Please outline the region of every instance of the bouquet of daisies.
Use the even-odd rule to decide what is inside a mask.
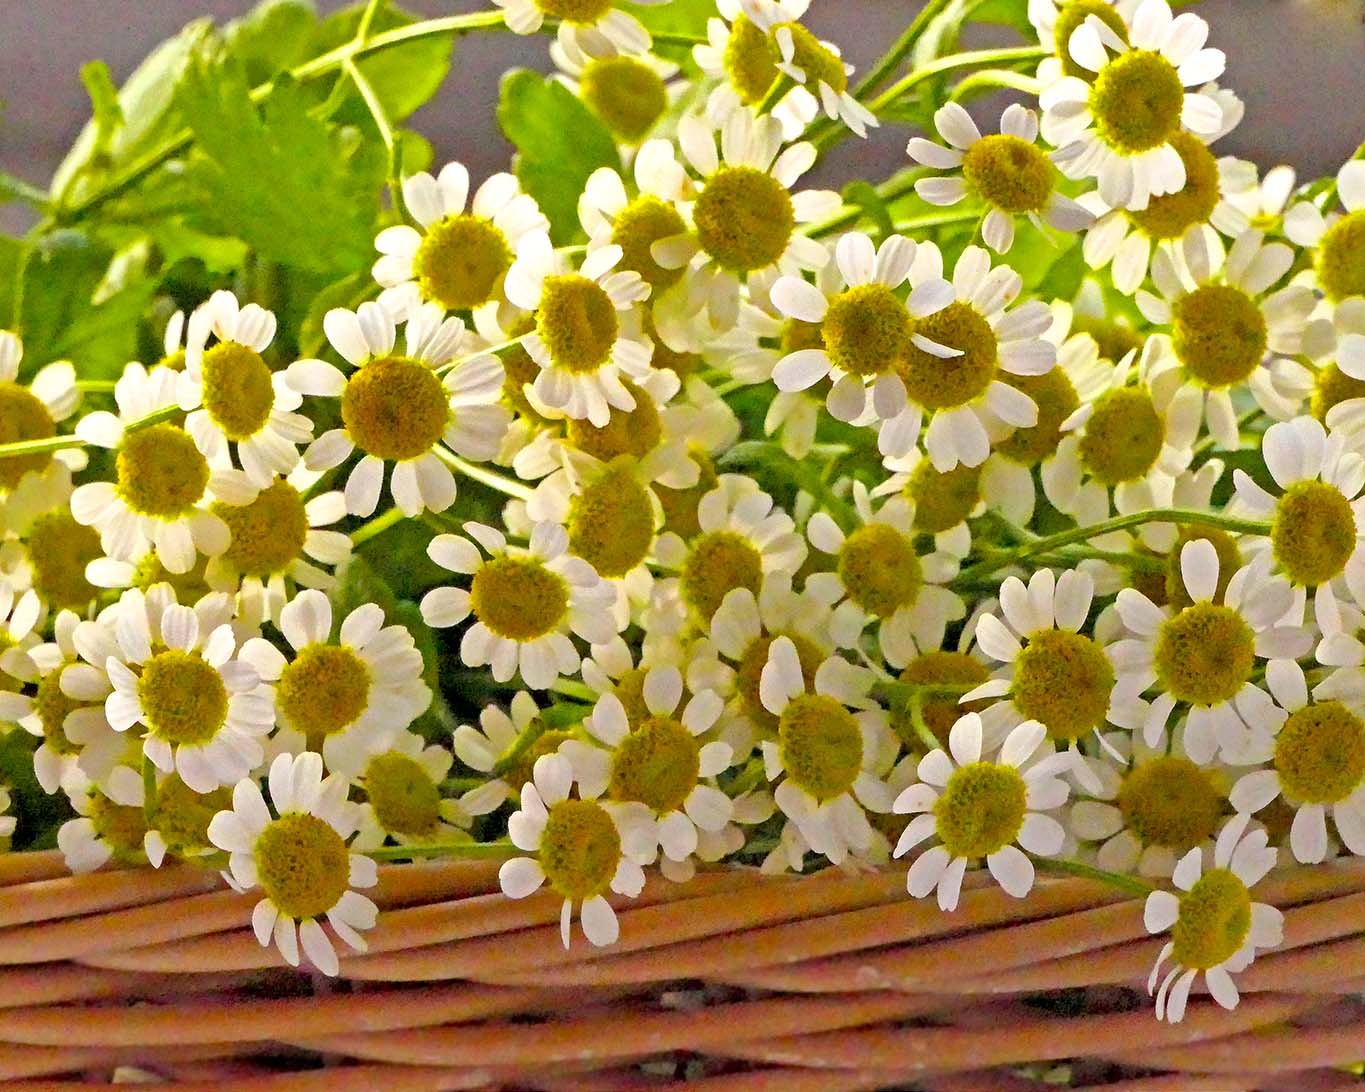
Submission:
[[[1214,151],[1242,113],[1204,19],[1159,0],[930,0],[862,78],[804,24],[805,0],[496,0],[496,9],[417,22],[381,0],[321,20],[301,0],[278,0],[223,28],[192,22],[117,89],[98,62],[83,69],[94,116],[47,189],[1,177],[2,193],[35,209],[30,234],[0,241],[0,442],[0,755],[13,849],[59,846],[72,870],[186,860],[259,895],[250,924],[287,962],[338,973],[337,944],[363,952],[379,861],[493,857],[508,899],[547,889],[562,901],[563,942],[614,943],[619,908],[655,869],[672,882],[727,864],[774,872],[901,867],[908,896],[953,912],[969,869],[1025,900],[1043,873],[1080,873],[1146,899],[1156,1017],[1179,1021],[1195,978],[1226,1008],[1239,1001],[1232,975],[1282,939],[1282,914],[1252,894],[1267,872],[1365,851],[1365,159],[1310,183]],[[403,124],[444,81],[455,40],[505,31],[548,39],[556,73],[509,72],[497,108],[515,169],[479,179]],[[842,143],[895,128],[915,132],[893,176],[822,189]],[[964,50],[962,28],[975,19],[1008,25],[1017,44]]]

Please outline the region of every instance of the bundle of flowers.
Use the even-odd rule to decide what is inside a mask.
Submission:
[[[970,870],[1025,900],[1044,874],[1080,874],[1144,897],[1156,1018],[1180,1021],[1196,979],[1227,1009],[1239,1003],[1233,975],[1282,942],[1283,916],[1254,893],[1267,873],[1365,853],[1365,160],[1310,183],[1214,151],[1242,115],[1205,21],[1162,0],[931,0],[865,75],[804,25],[805,0],[682,0],[645,7],[605,0],[497,0],[497,9],[418,22],[378,0],[321,21],[306,4],[281,0],[221,29],[194,22],[117,89],[98,62],[83,70],[95,115],[47,190],[0,178],[38,221],[24,239],[3,239],[0,352],[0,714],[13,848],[60,847],[71,870],[188,861],[259,897],[249,918],[260,943],[331,976],[376,922],[377,861],[496,858],[507,899],[548,888],[562,903],[562,943],[609,946],[649,870],[683,884],[699,869],[905,869],[907,895],[953,913]],[[516,70],[503,80],[497,117],[517,151],[513,171],[474,179],[402,123],[445,79],[455,38],[551,32],[552,77]],[[812,182],[848,141],[916,129],[891,177],[830,190]],[[964,51],[960,33],[973,19],[1012,27],[1017,44]]]

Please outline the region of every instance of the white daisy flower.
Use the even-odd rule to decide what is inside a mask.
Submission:
[[[86,780],[79,779],[65,790],[77,817],[64,823],[57,831],[57,844],[70,871],[77,874],[93,871],[112,861],[132,865],[146,863],[144,843],[148,831],[143,804],[145,799],[141,774],[127,766],[116,766],[102,787],[98,787]]]
[[[560,19],[556,35],[563,48],[591,56],[608,57],[618,53],[637,54],[648,52],[652,43],[650,34],[636,17],[615,7],[613,0],[494,0],[495,5],[503,10],[507,27],[516,34],[527,35],[538,32],[546,17]],[[663,3],[667,0],[641,0],[648,5]]]
[[[1094,78],[1094,73],[1081,66],[1072,58],[1069,47],[1071,35],[1093,15],[1104,23],[1121,38],[1127,38],[1129,22],[1140,0],[1088,0],[1079,4],[1066,0],[1028,0],[1027,16],[1043,46],[1053,53],[1041,61],[1037,73],[1038,81],[1045,87],[1064,75],[1089,81]]]
[[[311,752],[299,755],[279,754],[270,766],[268,784],[274,819],[255,780],[241,780],[233,790],[233,808],[217,813],[207,831],[214,845],[229,853],[230,878],[241,891],[261,887],[263,896],[252,912],[252,927],[261,946],[268,947],[272,939],[287,963],[298,967],[300,942],[309,962],[325,975],[339,974],[338,956],[319,919],[325,918],[335,934],[354,950],[363,952],[367,945],[358,930],[373,928],[377,914],[376,904],[351,888],[375,886],[378,870],[372,859],[350,851],[347,842],[356,829],[355,807],[346,802],[347,780],[336,775],[323,779],[322,758]]]
[[[902,791],[892,805],[897,814],[914,814],[894,849],[898,858],[933,836],[940,842],[920,854],[907,872],[907,892],[918,899],[937,889],[938,906],[948,913],[956,908],[966,866],[984,857],[989,872],[1006,892],[1017,899],[1027,895],[1035,880],[1035,867],[1025,852],[1052,857],[1061,850],[1066,833],[1058,821],[1045,813],[1063,805],[1069,788],[1058,776],[1070,760],[1047,747],[1047,729],[1029,720],[1016,725],[1002,743],[997,761],[984,758],[981,717],[969,712],[951,728],[948,750],[936,749],[920,760],[917,772],[921,782]],[[1041,747],[1046,757],[1032,761]]]
[[[178,373],[162,367],[149,372],[139,363],[129,363],[114,388],[118,414],[97,410],[78,421],[75,432],[87,443],[115,451],[116,481],[93,481],[77,487],[71,497],[71,512],[78,523],[98,529],[105,554],[116,560],[134,560],[153,547],[159,560],[170,573],[183,574],[193,566],[197,552],[211,558],[227,550],[230,538],[227,525],[209,509],[218,494],[235,497],[243,493],[231,470],[214,472],[188,431],[168,421],[134,429],[126,428],[151,414],[177,405]]]
[[[1294,167],[1282,164],[1267,170],[1263,177],[1258,177],[1259,168],[1256,163],[1230,157],[1219,160],[1220,174],[1226,175],[1233,184],[1224,199],[1245,217],[1249,226],[1270,234],[1286,234],[1285,213],[1297,189],[1297,176]]]
[[[804,142],[783,147],[781,124],[770,115],[756,118],[746,111],[737,111],[720,128],[689,114],[679,122],[678,139],[684,157],[697,176],[696,198],[687,210],[693,230],[653,242],[650,254],[663,268],[680,268],[692,263],[685,309],[691,315],[705,310],[713,327],[727,331],[738,317],[741,281],[772,276],[770,270],[788,273],[822,268],[830,258],[823,244],[800,233],[797,226],[826,218],[839,207],[838,194],[827,190],[806,190],[793,194],[788,191],[815,163],[815,146]]]
[[[998,254],[1011,250],[1015,235],[1015,216],[1024,216],[1041,230],[1044,223],[1061,231],[1076,232],[1089,227],[1095,218],[1091,211],[1056,190],[1057,172],[1047,154],[1037,146],[1038,124],[1036,113],[1016,103],[1007,107],[1002,115],[1000,133],[984,137],[966,110],[959,103],[947,103],[934,114],[935,129],[949,144],[948,148],[923,138],[913,138],[906,147],[910,158],[930,168],[958,173],[925,177],[915,182],[915,191],[924,201],[937,206],[952,206],[973,195],[990,207],[981,226],[983,242]]]
[[[575,903],[579,904],[583,931],[589,942],[599,947],[614,944],[620,933],[615,912],[604,896],[608,891],[634,898],[645,885],[642,867],[630,856],[617,817],[626,804],[600,803],[580,785],[577,798],[568,797],[574,782],[573,770],[567,758],[546,754],[535,761],[532,782],[521,787],[521,809],[508,820],[509,837],[518,848],[537,855],[511,859],[500,866],[499,877],[503,893],[513,899],[526,897],[548,882],[553,893],[562,897],[561,936],[566,950],[570,943],[570,926]]]
[[[569,635],[570,631],[593,645],[607,642],[618,632],[609,607],[614,594],[587,562],[568,554],[568,535],[562,526],[546,522],[533,527],[528,547],[510,547],[501,530],[469,521],[463,527],[469,538],[447,533],[434,537],[428,547],[429,557],[444,569],[469,576],[469,588],[439,587],[427,592],[420,604],[426,624],[441,628],[457,625],[472,614],[475,622],[465,631],[460,644],[461,661],[472,668],[491,664],[494,680],[505,683],[518,671],[531,689],[548,689],[562,675],[574,675],[580,670],[581,656]]]
[[[1268,353],[1293,355],[1301,351],[1305,325],[1315,302],[1311,290],[1299,284],[1271,291],[1293,264],[1293,249],[1282,243],[1264,243],[1261,233],[1250,229],[1238,237],[1224,258],[1220,243],[1210,251],[1211,238],[1191,235],[1182,250],[1160,249],[1152,260],[1151,275],[1160,297],[1143,290],[1136,294],[1137,305],[1149,322],[1171,328],[1171,334],[1153,334],[1144,346],[1139,371],[1171,426],[1169,442],[1180,449],[1193,447],[1201,419],[1223,450],[1237,450],[1240,440],[1231,392],[1248,383],[1253,393],[1270,389],[1271,372],[1262,365]]]
[[[947,346],[918,331],[922,321],[954,303],[954,287],[943,278],[933,255],[916,264],[917,244],[901,235],[890,235],[878,249],[864,233],[843,234],[834,248],[833,274],[821,276],[819,286],[791,274],[779,278],[769,291],[774,308],[785,318],[819,327],[819,345],[791,350],[777,361],[771,377],[781,392],[803,391],[828,378],[833,381],[826,397],[826,409],[839,421],[860,423],[866,419],[879,426],[879,448],[885,455],[904,455],[917,440],[921,413],[909,402],[905,377],[915,350],[939,359],[962,356],[962,350]],[[908,299],[902,301],[896,290],[907,281],[912,286]]]
[[[225,622],[208,629],[195,609],[132,589],[124,593],[118,604],[116,618],[110,619],[118,649],[103,665],[113,688],[106,699],[105,712],[112,729],[123,733],[138,723],[146,727],[141,750],[161,772],[176,772],[195,792],[207,792],[220,785],[231,785],[244,777],[265,758],[261,741],[275,724],[275,712],[267,695],[261,692],[259,674],[250,663],[234,657],[237,642],[231,625]],[[155,632],[149,613],[156,612]]]
[[[300,752],[306,749],[320,751],[329,771],[360,768],[364,758],[389,745],[389,736],[401,731],[429,707],[432,693],[423,681],[423,659],[409,631],[401,625],[384,625],[384,610],[372,602],[356,608],[343,619],[334,640],[332,603],[320,590],[303,590],[281,610],[277,625],[291,649],[288,656],[262,637],[246,640],[239,655],[266,685],[261,690],[277,711],[280,728],[271,744],[278,749]]]
[[[409,312],[405,327],[405,353],[395,354],[396,321],[384,307],[368,301],[355,312],[339,308],[328,311],[322,324],[332,347],[356,369],[348,375],[324,361],[298,360],[287,369],[287,381],[302,394],[339,399],[342,427],[323,433],[304,453],[305,466],[316,472],[337,467],[358,448],[363,455],[349,474],[344,490],[348,513],[367,517],[375,511],[383,488],[386,463],[393,463],[390,487],[395,505],[410,518],[426,510],[442,512],[455,502],[456,485],[447,449],[476,462],[494,458],[511,415],[499,402],[504,371],[496,356],[476,352],[460,318],[444,318],[440,306],[426,303]]]
[[[1239,569],[1227,583],[1221,602],[1214,600],[1220,588],[1220,561],[1215,545],[1205,538],[1185,542],[1180,555],[1180,571],[1190,605],[1160,608],[1137,589],[1127,588],[1118,593],[1116,608],[1131,636],[1108,647],[1108,654],[1118,672],[1113,704],[1127,706],[1122,724],[1139,724],[1148,747],[1157,747],[1177,706],[1188,711],[1184,736],[1185,751],[1196,764],[1205,765],[1219,754],[1232,765],[1263,761],[1268,727],[1274,718],[1272,698],[1252,679],[1259,659],[1297,658],[1311,649],[1311,636],[1303,629],[1278,624],[1292,604],[1293,592],[1285,581],[1270,575],[1267,557]],[[1154,686],[1159,694],[1148,704],[1139,695]]]
[[[276,475],[288,475],[299,462],[298,445],[311,441],[313,426],[309,418],[297,412],[303,397],[286,383],[284,372],[273,372],[260,355],[272,342],[276,329],[275,314],[253,303],[241,306],[232,291],[218,291],[189,317],[184,371],[180,375],[177,394],[180,407],[188,412],[184,425],[211,466],[221,468],[232,467],[231,448],[235,443],[237,458],[248,479],[259,488],[267,488]]]
[[[399,224],[383,229],[374,242],[381,255],[372,268],[373,277],[383,288],[378,302],[399,320],[427,301],[439,305],[443,311],[465,311],[502,298],[503,280],[512,263],[518,243],[527,233],[548,230],[549,224],[533,198],[522,192],[518,180],[510,173],[495,173],[479,186],[469,203],[470,180],[467,169],[457,161],[445,165],[436,177],[422,171],[403,180],[403,201],[420,228]]]
[[[1353,855],[1365,856],[1365,722],[1339,700],[1311,701],[1302,667],[1292,660],[1274,660],[1267,665],[1266,681],[1271,694],[1288,715],[1277,731],[1271,768],[1246,773],[1233,787],[1230,800],[1240,813],[1254,814],[1281,796],[1295,814],[1290,831],[1290,846],[1296,861],[1314,865],[1327,859],[1329,844],[1326,816],[1330,811],[1339,839]]]
[[[892,797],[884,779],[899,746],[883,712],[868,695],[876,677],[870,670],[832,656],[819,665],[809,690],[796,646],[788,636],[773,640],[760,678],[760,695],[764,708],[779,719],[775,738],[760,741],[766,777],[775,784],[774,801],[789,821],[798,828],[808,847],[838,865],[850,855],[864,855],[875,843],[874,833],[865,811],[889,812]]]
[[[812,598],[833,610],[829,633],[840,648],[856,648],[867,625],[876,620],[879,651],[890,664],[903,666],[923,649],[940,647],[947,624],[965,617],[966,610],[961,598],[943,586],[958,574],[960,556],[940,550],[925,552],[918,547],[913,504],[903,496],[889,498],[875,511],[865,485],[854,481],[852,493],[858,525],[847,534],[827,511],[816,512],[807,523],[807,535],[815,549],[834,558],[835,570],[808,575],[805,587]]]
[[[1342,166],[1336,176],[1336,189],[1342,208],[1342,214],[1328,218],[1314,205],[1308,202],[1297,203],[1285,213],[1284,228],[1286,235],[1298,245],[1314,247],[1314,265],[1317,283],[1330,303],[1338,304],[1351,297],[1365,295],[1365,161],[1354,159]]]
[[[81,398],[73,365],[68,361],[56,361],[41,368],[27,384],[18,383],[18,374],[24,346],[18,335],[8,330],[0,330],[0,426],[6,443],[48,439],[56,436],[58,423],[67,419],[76,411]],[[0,496],[11,493],[29,475],[45,476],[56,462],[77,470],[85,466],[85,455],[78,448],[8,457],[0,461]]]
[[[512,698],[506,710],[490,703],[480,713],[478,726],[463,723],[455,729],[452,740],[453,753],[467,766],[485,776],[483,791],[498,806],[507,799],[516,797],[522,786],[531,780],[535,761],[543,755],[555,753],[563,742],[574,737],[570,729],[549,727],[540,719],[542,712],[531,693],[520,689]],[[589,661],[584,661],[583,674],[587,674]]]
[[[1229,820],[1219,834],[1213,854],[1213,868],[1203,872],[1203,852],[1196,847],[1183,857],[1174,871],[1173,881],[1180,894],[1156,890],[1146,898],[1143,921],[1150,934],[1172,931],[1172,939],[1163,946],[1148,980],[1149,993],[1156,992],[1156,1018],[1174,1023],[1183,1020],[1190,989],[1201,971],[1212,998],[1225,1009],[1235,1008],[1240,998],[1230,973],[1243,970],[1253,962],[1257,950],[1276,947],[1283,941],[1283,914],[1267,904],[1252,902],[1248,890],[1274,867],[1277,851],[1268,847],[1265,830],[1247,831],[1248,817],[1240,814]],[[1162,968],[1168,958],[1174,961],[1172,969],[1161,979]]]
[[[1145,209],[1151,197],[1176,192],[1186,184],[1185,166],[1172,140],[1182,131],[1209,136],[1224,131],[1225,113],[1219,99],[1204,91],[1186,91],[1219,78],[1226,64],[1222,51],[1203,47],[1209,31],[1206,22],[1188,11],[1174,18],[1166,0],[1145,0],[1135,9],[1126,37],[1099,17],[1089,17],[1071,33],[1067,46],[1070,58],[1094,76],[1093,83],[1076,76],[1062,76],[1041,92],[1043,136],[1060,150],[1053,157],[1069,178],[1097,177],[1101,197],[1110,208]]]
[[[596,58],[581,51],[574,42],[556,40],[550,44],[549,53],[559,71],[555,77],[573,92],[606,127],[618,144],[629,147],[642,144],[672,105],[688,89],[686,81],[673,79],[681,70],[677,64],[647,53],[636,55],[614,53]]]

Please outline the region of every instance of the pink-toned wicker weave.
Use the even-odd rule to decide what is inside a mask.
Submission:
[[[681,887],[654,878],[638,900],[620,902],[621,941],[609,950],[559,945],[558,900],[545,893],[515,903],[499,894],[494,862],[390,866],[381,870],[378,901],[384,909],[366,955],[343,959],[340,982],[293,971],[256,943],[248,924],[253,897],[226,890],[214,874],[182,866],[69,877],[56,853],[0,857],[0,1088],[24,1092],[83,1092],[107,1083],[117,1065],[152,1070],[180,1092],[416,1092],[451,1089],[621,1090],[695,1088],[707,1092],[824,1092],[904,1088],[949,1092],[1055,1092],[1058,1084],[1019,1075],[1022,1066],[1069,1065],[1071,1087],[1123,1092],[1332,1092],[1363,1087],[1347,1067],[1365,1058],[1365,860],[1301,870],[1268,879],[1256,893],[1286,910],[1285,943],[1238,977],[1243,1002],[1231,1013],[1198,996],[1179,1025],[1156,1023],[1143,984],[1160,943],[1145,935],[1140,905],[1086,880],[1043,880],[1025,902],[990,885],[968,886],[954,915],[905,896],[903,872],[766,879],[749,870],[712,871]]]

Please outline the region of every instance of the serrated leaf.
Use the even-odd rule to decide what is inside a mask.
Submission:
[[[717,16],[715,0],[672,0],[668,3],[651,5],[626,2],[619,5],[622,10],[633,16],[653,35],[671,34],[706,40],[708,20]],[[685,44],[656,41],[652,52],[675,62],[691,61],[692,46]]]
[[[504,133],[517,149],[516,173],[524,189],[535,198],[552,225],[552,235],[557,245],[568,244],[577,233],[577,202],[589,176],[601,166],[620,167],[620,156],[609,132],[565,86],[526,69],[508,73],[502,80],[497,117]]]
[[[188,171],[204,190],[202,221],[212,229],[241,238],[267,259],[304,270],[325,273],[348,273],[369,265],[384,166],[380,150],[367,144],[347,146],[338,130],[311,116],[296,81],[281,75],[261,111],[252,102],[239,64],[230,58],[214,61],[200,56],[187,68],[177,99],[199,147]]]
[[[277,73],[301,62],[309,56],[310,42],[318,26],[316,10],[310,0],[263,0],[247,14],[227,24],[224,30],[224,38],[228,51],[243,64],[249,81],[253,85],[261,83]]]
[[[970,21],[1011,26],[1027,36],[1034,36],[1035,33],[1028,17],[1027,0],[986,0],[971,10]]]

